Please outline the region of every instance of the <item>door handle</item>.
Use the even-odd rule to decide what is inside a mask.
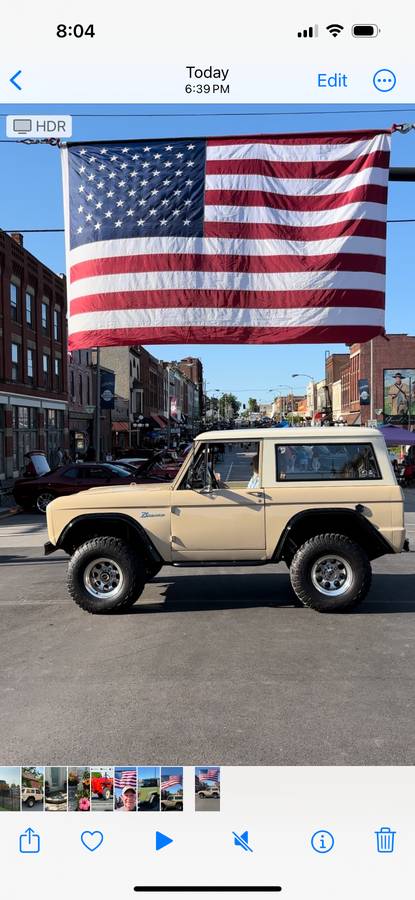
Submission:
[[[263,497],[263,491],[248,491],[248,492],[251,496],[262,497]]]

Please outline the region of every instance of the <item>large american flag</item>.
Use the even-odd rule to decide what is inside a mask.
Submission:
[[[386,210],[391,133],[362,132],[249,136],[71,144],[62,149],[69,286],[69,349],[135,344],[199,342],[203,343],[348,342],[366,340],[384,331]]]
[[[135,790],[137,785],[137,777],[136,768],[131,768],[121,769],[115,768],[115,774],[114,783],[116,788],[121,789],[128,787]]]
[[[162,775],[161,782],[161,786],[162,790],[167,790],[175,786],[182,786],[183,777],[181,773],[179,774],[171,774],[167,776]]]

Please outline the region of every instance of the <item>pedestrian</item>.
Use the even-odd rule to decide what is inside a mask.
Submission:
[[[136,811],[136,792],[133,787],[126,786],[122,791],[122,796],[121,794],[122,801],[122,805],[119,811]]]
[[[250,489],[254,489],[260,487],[259,464],[259,452],[255,454],[251,464],[252,466],[252,474],[247,486],[249,490]]]

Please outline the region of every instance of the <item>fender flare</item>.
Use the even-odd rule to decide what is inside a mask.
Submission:
[[[92,522],[97,521],[101,527],[104,522],[122,522],[130,528],[133,528],[139,537],[141,543],[147,552],[150,560],[161,564],[165,563],[163,559],[145,530],[134,518],[122,513],[110,513],[106,514],[94,513],[89,514],[82,514],[76,517],[69,522],[62,531],[56,544],[53,550],[64,549],[64,544],[73,529],[82,522]]]
[[[340,516],[348,518],[352,521],[357,520],[359,525],[365,532],[369,540],[376,546],[379,551],[378,556],[386,554],[390,554],[394,552],[393,548],[384,537],[368,520],[364,514],[364,506],[361,504],[357,504],[354,509],[339,507],[334,507],[325,509],[319,508],[300,511],[291,518],[285,527],[278,541],[272,557],[273,561],[278,562],[283,559],[284,547],[288,543],[291,534],[295,527],[298,523],[308,519],[325,518],[332,518],[335,516]]]

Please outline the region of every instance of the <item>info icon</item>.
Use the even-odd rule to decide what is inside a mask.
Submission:
[[[311,845],[314,851],[320,854],[324,854],[328,853],[333,849],[334,845],[334,837],[331,832],[322,829],[315,832],[312,836],[311,841]]]

